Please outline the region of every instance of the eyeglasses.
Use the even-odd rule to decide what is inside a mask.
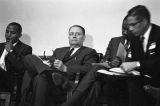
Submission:
[[[143,21],[143,19],[142,19],[138,21],[137,22],[128,24],[128,27],[134,27]]]

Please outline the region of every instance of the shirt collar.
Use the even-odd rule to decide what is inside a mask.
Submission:
[[[13,44],[13,48],[18,42],[17,40],[17,42]]]

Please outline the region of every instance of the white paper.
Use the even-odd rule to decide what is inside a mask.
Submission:
[[[97,72],[108,75],[118,75],[119,76],[123,74],[119,73],[111,72],[106,70],[100,69],[102,70],[98,70]]]
[[[126,73],[120,68],[113,68],[109,69],[109,71],[103,69],[96,71],[103,74],[112,75],[125,76],[131,76],[129,75],[139,76],[140,74],[141,73],[135,70],[132,71],[128,73]]]
[[[120,68],[112,68],[108,70],[114,72],[119,73],[124,73],[122,74],[126,73]]]

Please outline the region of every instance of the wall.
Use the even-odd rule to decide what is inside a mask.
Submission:
[[[21,40],[33,47],[33,53],[38,55],[42,55],[45,49],[47,55],[50,55],[55,48],[64,46],[68,44],[68,30],[71,25],[77,24],[81,25],[85,27],[87,36],[86,40],[84,44],[87,46],[94,48],[99,52],[105,53],[110,38],[121,35],[121,27],[122,21],[128,10],[134,6],[139,4],[146,5],[150,11],[152,16],[152,22],[160,25],[160,15],[158,10],[160,10],[160,0],[0,0],[0,42],[5,41],[4,38],[5,29],[8,23],[15,21],[20,23],[23,28],[23,35]]]

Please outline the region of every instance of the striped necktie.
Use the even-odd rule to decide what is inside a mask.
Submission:
[[[64,60],[65,60],[69,58],[74,50],[74,48],[73,48],[69,50],[64,57],[63,61]]]

